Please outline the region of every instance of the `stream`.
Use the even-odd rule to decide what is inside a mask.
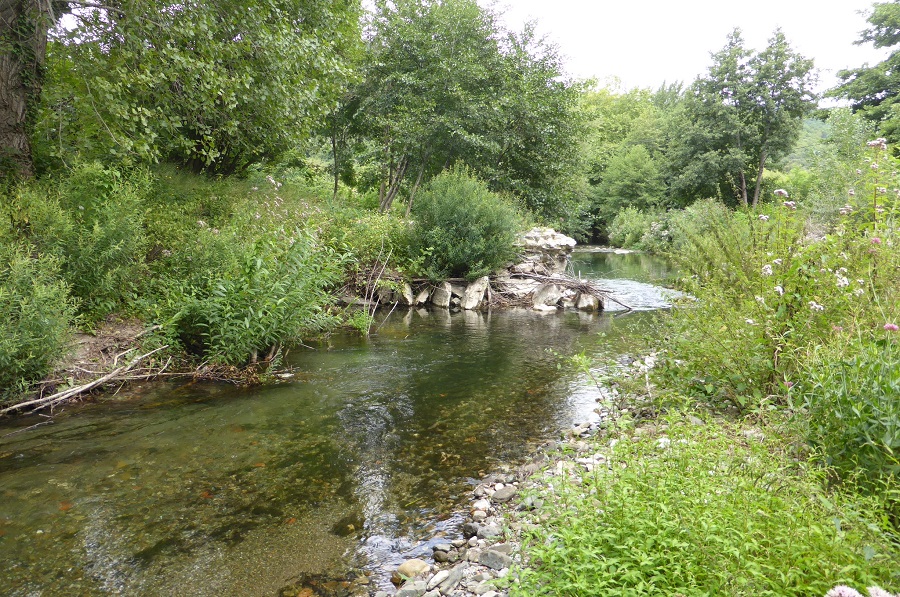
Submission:
[[[669,294],[659,287],[673,276],[665,263],[650,256],[585,250],[572,257],[575,274],[595,280],[636,311],[593,314],[568,311],[545,315],[524,309],[485,313],[414,310],[384,314],[371,338],[339,332],[322,345],[292,350],[285,359],[293,375],[274,384],[249,389],[209,383],[143,383],[91,403],[69,406],[52,417],[32,416],[0,421],[0,592],[10,595],[276,595],[286,587],[310,586],[309,595],[339,595],[356,576],[367,575],[372,589],[389,587],[388,574],[407,557],[430,557],[432,543],[444,535],[456,538],[460,509],[475,480],[521,461],[538,445],[574,423],[595,419],[597,391],[587,378],[566,366],[562,358],[582,351],[609,359],[629,353],[626,331],[652,325],[655,310],[667,307]]]

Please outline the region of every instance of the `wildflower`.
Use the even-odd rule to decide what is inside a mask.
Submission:
[[[836,285],[837,283],[837,287],[841,288],[849,286],[850,282],[849,281],[846,277],[838,275]]]
[[[787,381],[785,384],[787,388],[791,388],[794,386],[794,382],[790,381]]]
[[[825,307],[815,301],[809,301],[808,305],[812,311],[821,312],[825,310]]]
[[[848,204],[840,208],[839,213],[842,215],[849,215],[853,210],[852,206]]]
[[[861,175],[862,174],[862,170],[861,169],[857,169],[856,172],[857,175]]]
[[[763,297],[759,296],[756,296],[754,297],[757,302],[762,305],[765,305],[765,301]]]
[[[207,227],[207,223],[206,222],[202,220],[198,220],[197,225],[201,228],[205,228]]]
[[[877,189],[876,190],[879,195],[884,195],[887,193],[887,189],[884,187],[877,187]]]
[[[758,219],[764,222],[769,220],[769,216],[764,214],[760,215],[759,215]]]
[[[849,189],[848,194],[850,197],[855,196],[855,190],[853,189]]]
[[[864,293],[865,295],[865,290],[862,288],[858,288],[854,290],[853,294],[856,296],[862,296]]]
[[[762,274],[765,276],[770,276],[773,274],[773,270],[771,264],[767,264],[763,266],[762,270]]]
[[[877,162],[873,162],[870,164],[870,168],[874,171],[877,171],[879,167],[878,166]]]
[[[778,258],[773,260],[773,263],[780,266],[781,264],[782,266],[783,260],[780,258]]]
[[[872,237],[870,241],[872,243],[870,244],[878,245],[882,242],[880,237]]]
[[[790,196],[789,195],[787,191],[783,189],[777,189],[774,191],[774,195],[778,197],[782,197],[786,198]]]
[[[755,320],[749,318],[744,321],[749,325],[755,325]]]
[[[843,331],[843,327],[841,326],[836,325],[832,325],[832,330],[836,332],[840,332]]]
[[[886,323],[884,326],[884,330],[889,331],[894,331],[892,332],[900,331],[900,327],[899,326],[893,323]]]
[[[783,296],[784,292],[783,286],[779,285],[774,286],[774,290],[779,296]]]
[[[782,204],[786,207],[787,207],[792,210],[796,210],[796,202],[792,201],[786,201]]]
[[[257,211],[254,216],[256,220],[257,219],[260,219],[261,216],[260,215]]]

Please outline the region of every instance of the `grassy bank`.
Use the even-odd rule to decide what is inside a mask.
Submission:
[[[635,383],[619,381],[623,394],[649,399],[660,418],[650,422],[620,419],[594,448],[608,464],[571,480],[550,480],[545,497],[547,523],[532,534],[518,595],[823,595],[837,584],[900,590],[900,278],[900,189],[897,164],[881,140],[869,144],[869,153],[841,191],[842,199],[793,201],[788,190],[778,189],[770,203],[734,212],[711,200],[665,214],[643,214],[633,210],[619,215],[623,238],[641,239],[643,246],[668,255],[683,274],[680,287],[693,296],[660,318],[657,337],[648,338],[646,350],[659,353],[658,365]],[[696,414],[709,422],[697,425]]]

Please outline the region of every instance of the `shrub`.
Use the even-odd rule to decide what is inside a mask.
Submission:
[[[17,224],[39,251],[56,257],[62,274],[78,302],[80,311],[91,321],[96,321],[132,302],[141,289],[144,278],[147,243],[144,227],[143,200],[151,185],[149,173],[142,171],[123,172],[96,164],[77,166],[56,188],[44,182],[21,188],[14,198]]]
[[[800,381],[792,391],[802,411],[799,419],[804,425],[808,439],[827,458],[827,463],[846,475],[862,474],[870,480],[900,480],[900,369],[900,334],[887,328],[884,337],[874,340],[854,335],[826,347],[816,347],[799,377]]]
[[[319,332],[336,323],[336,319],[325,310],[332,300],[327,288],[339,279],[343,259],[332,251],[319,247],[312,236],[296,230],[290,238],[260,237],[252,246],[244,248],[238,268],[232,271],[209,271],[205,286],[172,287],[169,304],[182,306],[174,316],[178,332],[185,347],[209,356],[213,362],[235,365],[246,364],[257,356],[264,357],[275,353],[282,345],[301,342],[307,335]]]
[[[57,258],[41,255],[33,256],[33,247],[0,239],[0,399],[8,398],[26,389],[32,383],[45,377],[67,349],[75,308],[68,294],[68,288],[59,275],[59,264]]]
[[[635,207],[626,207],[618,212],[610,224],[607,231],[609,242],[612,246],[626,248],[639,248],[641,239],[648,230],[653,219],[652,215]]]
[[[466,170],[456,169],[443,173],[432,180],[419,196],[413,210],[417,220],[409,243],[413,258],[422,256],[424,273],[433,279],[458,276],[475,279],[503,266],[515,257],[515,243],[522,219],[514,207],[489,190],[487,185],[471,176]]]

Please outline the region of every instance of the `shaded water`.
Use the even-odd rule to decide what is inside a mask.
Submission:
[[[426,540],[454,530],[459,521],[453,514],[476,479],[524,456],[534,444],[556,435],[561,428],[592,417],[597,394],[585,378],[559,365],[559,356],[586,350],[614,355],[625,350],[621,345],[597,343],[597,332],[651,317],[639,312],[624,318],[570,312],[544,315],[522,310],[484,314],[419,310],[392,314],[369,340],[341,333],[316,350],[296,350],[287,357],[295,376],[279,384],[247,390],[209,384],[145,384],[97,404],[69,408],[44,426],[24,430],[44,419],[28,418],[0,423],[0,586],[5,594],[271,595],[303,579],[342,579],[368,569],[376,586],[386,583],[386,571],[404,558],[431,553]],[[606,254],[578,254],[574,265],[592,273],[620,266]],[[650,265],[665,275],[663,263]]]

